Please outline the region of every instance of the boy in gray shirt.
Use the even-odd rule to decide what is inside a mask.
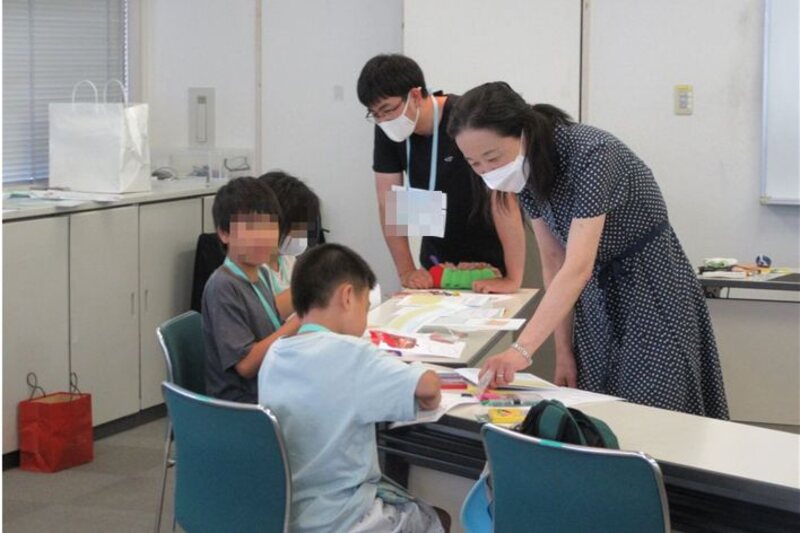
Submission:
[[[217,191],[212,211],[217,232],[227,251],[225,262],[211,276],[205,286],[202,301],[202,324],[207,356],[206,371],[206,393],[213,397],[238,402],[257,403],[257,374],[266,353],[273,342],[281,336],[294,334],[300,325],[296,316],[286,320],[293,311],[289,290],[275,296],[268,272],[264,267],[278,252],[280,208],[273,192],[256,179],[247,177],[233,180]]]

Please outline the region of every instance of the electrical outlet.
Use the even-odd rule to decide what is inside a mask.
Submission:
[[[677,115],[689,115],[693,114],[693,85],[674,85],[674,113]]]
[[[202,148],[204,147],[213,148],[215,143],[215,88],[188,88],[189,104],[189,121],[188,119],[189,130],[188,134],[190,147]]]

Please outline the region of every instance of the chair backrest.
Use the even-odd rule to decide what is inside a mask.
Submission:
[[[175,515],[177,522],[188,532],[264,531],[269,532],[288,531],[291,496],[291,477],[284,443],[277,420],[269,410],[259,405],[228,402],[192,393],[165,381],[162,386],[175,437],[176,455],[179,459],[176,464]]]
[[[667,501],[660,469],[655,461],[644,453],[586,447],[539,439],[486,423],[481,430],[491,471],[494,497],[494,531],[544,531],[548,532],[571,531],[656,532],[670,531]]]
[[[201,315],[194,311],[188,311],[163,323],[158,327],[156,332],[164,354],[167,370],[167,380],[194,393],[205,394],[205,350],[201,322]]]

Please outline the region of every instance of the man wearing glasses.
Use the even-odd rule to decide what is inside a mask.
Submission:
[[[428,93],[421,68],[410,58],[397,54],[375,56],[366,63],[360,74],[357,85],[358,99],[368,110],[366,119],[375,125],[373,161],[382,230],[403,286],[408,288],[423,289],[433,287],[433,280],[427,269],[437,262],[466,263],[486,263],[499,269],[504,277],[476,282],[472,289],[481,292],[515,292],[521,285],[525,261],[524,235],[521,214],[516,198],[511,195],[503,203],[492,196],[464,159],[454,141],[445,133],[450,110],[459,96],[440,92]],[[404,185],[403,172],[407,172],[410,188],[440,191],[448,195],[444,237],[423,236],[420,253],[421,268],[417,268],[412,257],[407,236],[397,234],[386,223],[387,197],[393,187]]]

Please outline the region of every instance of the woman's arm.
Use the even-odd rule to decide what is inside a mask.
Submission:
[[[570,228],[564,261],[561,267],[553,277],[543,298],[532,318],[525,327],[517,342],[532,355],[570,313],[592,274],[605,219],[604,214],[596,217],[584,219],[573,219]],[[494,375],[493,385],[505,385],[513,380],[515,372],[528,366],[528,361],[516,350],[512,348],[488,359],[484,365],[481,374],[491,371]]]
[[[491,200],[492,217],[503,251],[506,273],[505,277],[495,279],[476,281],[473,285],[474,292],[493,293],[514,293],[521,287],[525,264],[525,251],[526,253],[524,227],[519,205],[516,195],[510,194],[505,196],[507,201],[505,205],[497,192],[492,191]]]

